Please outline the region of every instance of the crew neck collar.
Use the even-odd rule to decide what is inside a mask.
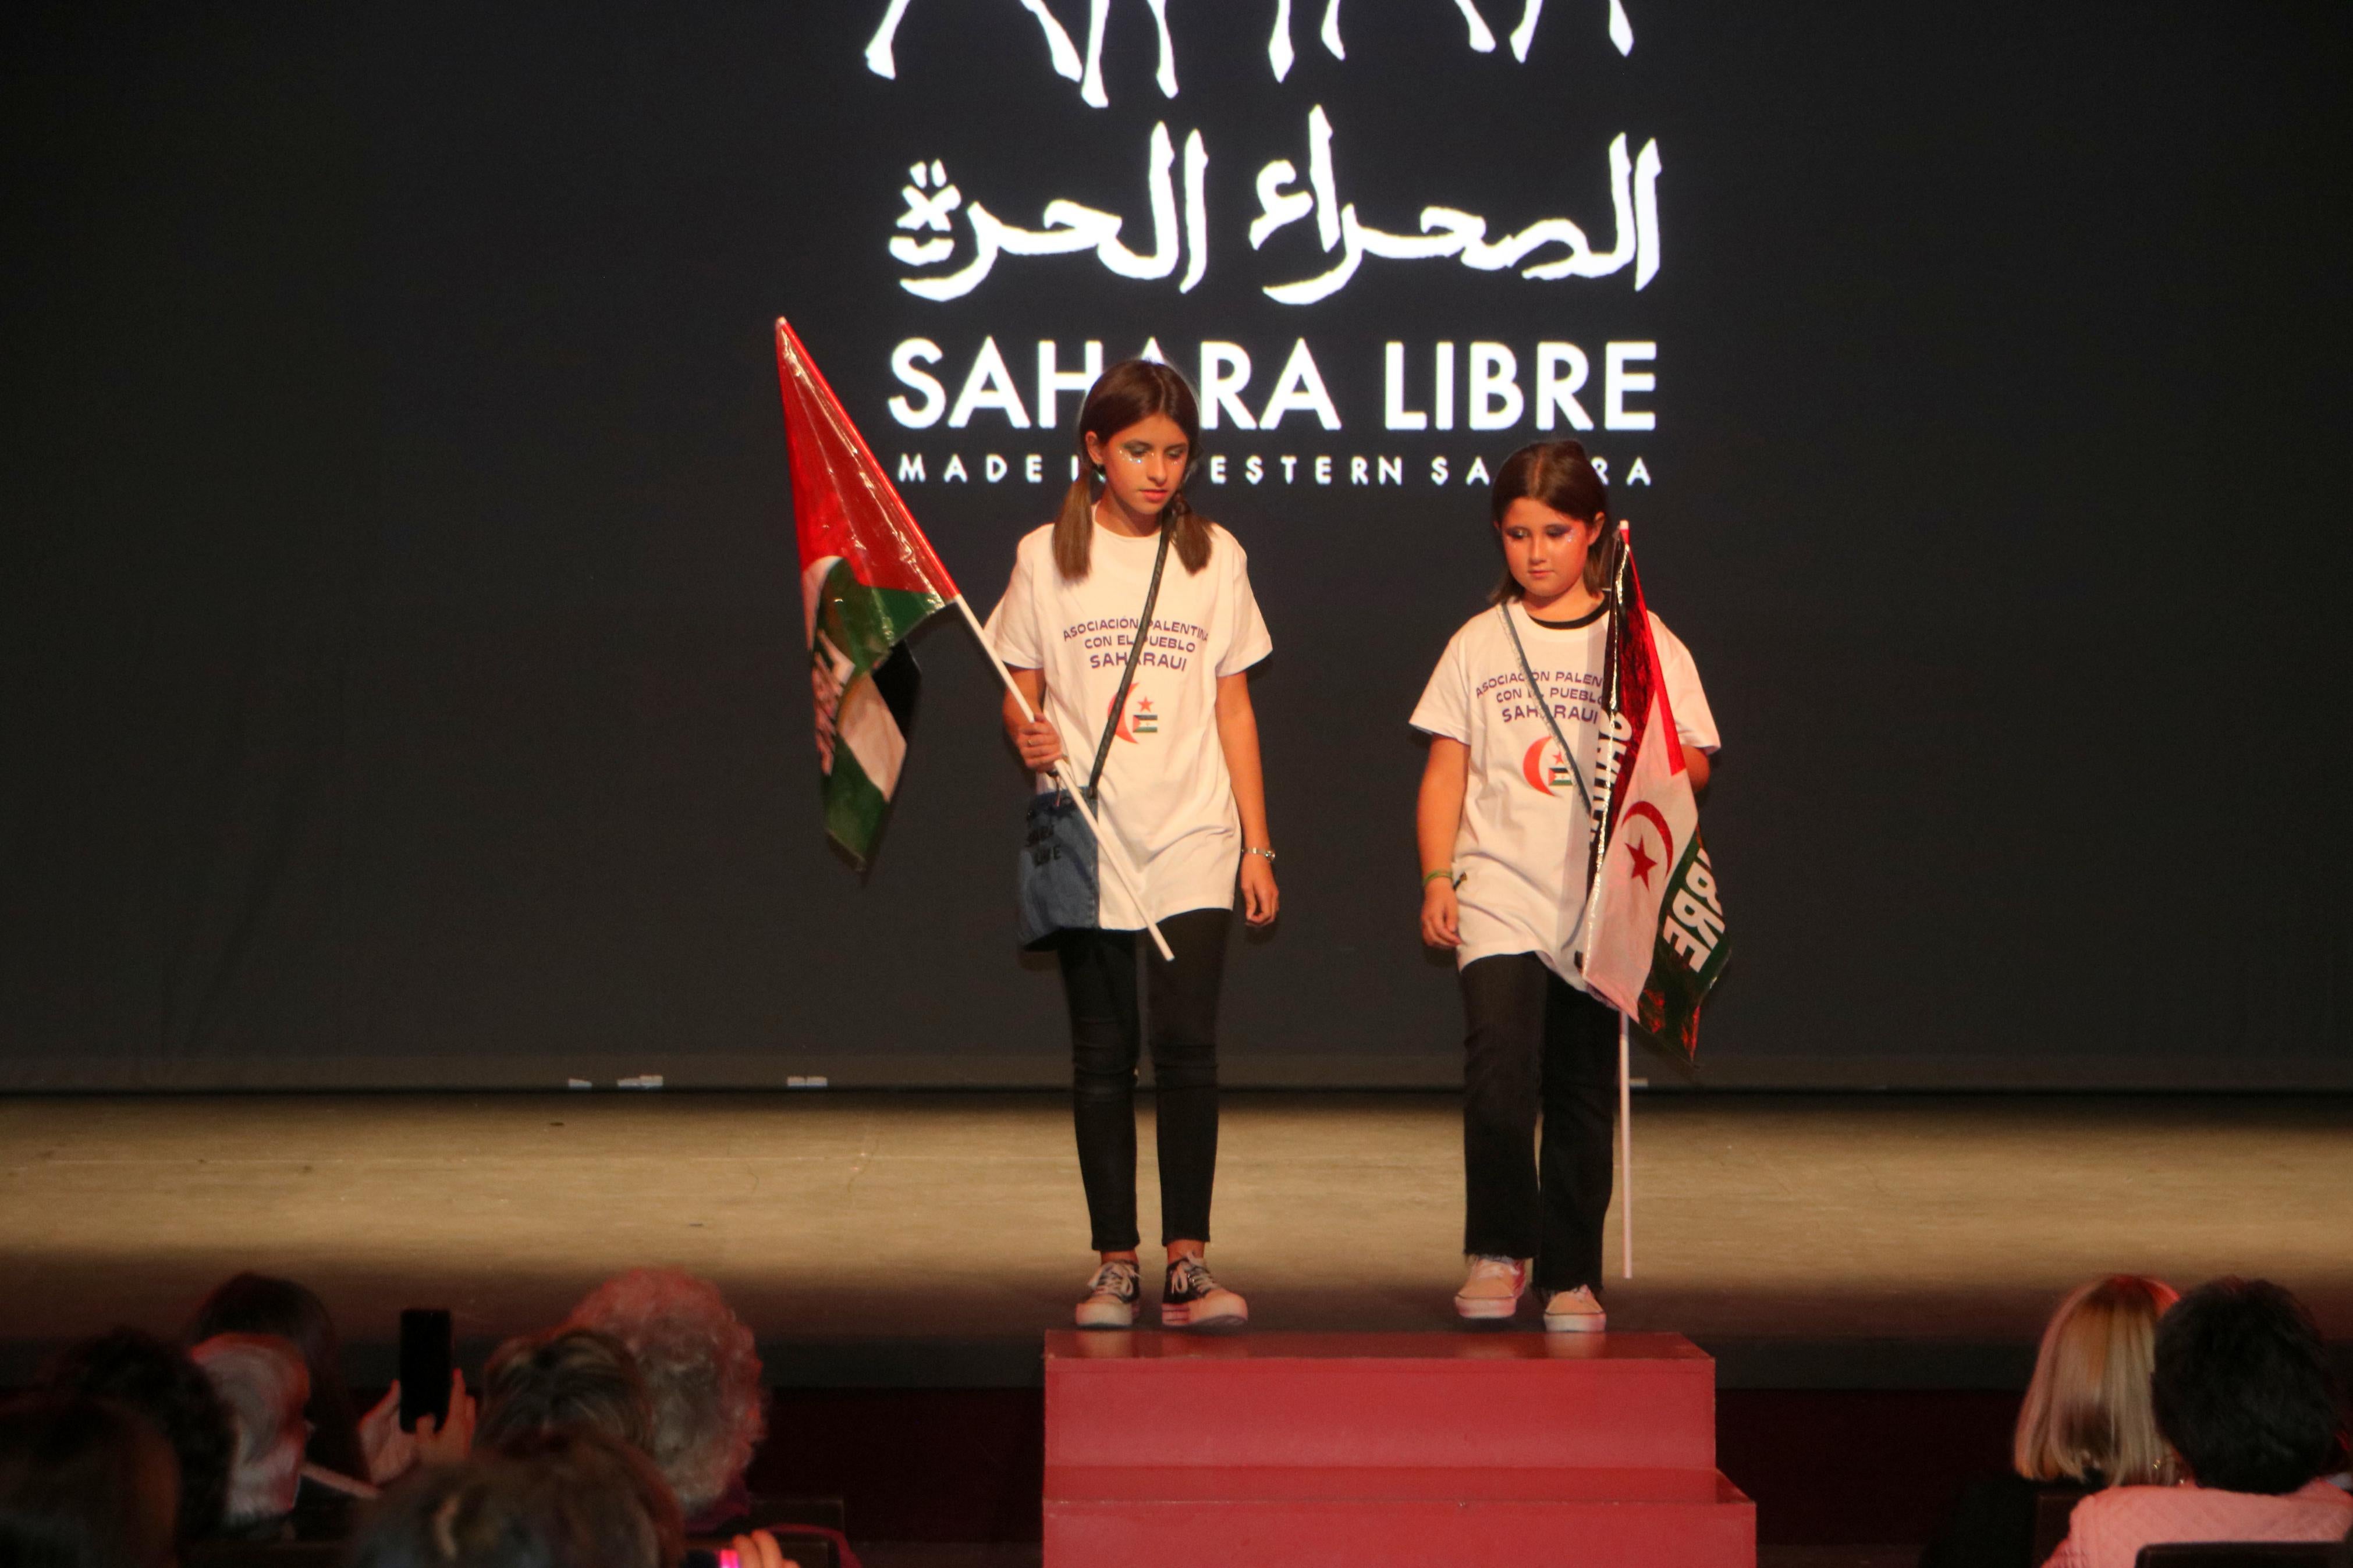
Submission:
[[[1522,613],[1532,625],[1543,629],[1558,631],[1581,629],[1590,626],[1603,615],[1609,606],[1606,596],[1585,615],[1570,620],[1553,620],[1537,617],[1527,610],[1524,601],[1517,601]]]

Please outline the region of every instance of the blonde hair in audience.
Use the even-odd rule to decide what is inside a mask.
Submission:
[[[2014,1435],[2012,1458],[2017,1474],[2034,1482],[2068,1479],[2096,1484],[2165,1484],[2177,1479],[2174,1457],[2156,1428],[2150,1386],[2158,1321],[2179,1297],[2174,1289],[2152,1278],[2116,1275],[2082,1285],[2064,1299],[2046,1327]]]

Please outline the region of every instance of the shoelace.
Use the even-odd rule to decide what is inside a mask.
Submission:
[[[1221,1289],[1200,1259],[1187,1256],[1179,1259],[1170,1271],[1169,1293],[1183,1299],[1192,1299]]]
[[[1519,1267],[1518,1260],[1480,1254],[1472,1259],[1472,1275],[1475,1279],[1490,1276],[1508,1278],[1516,1272]]]
[[[1090,1294],[1107,1294],[1124,1300],[1138,1291],[1138,1271],[1134,1266],[1112,1261],[1101,1267],[1090,1285]]]

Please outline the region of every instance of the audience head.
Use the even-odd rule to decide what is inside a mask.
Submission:
[[[572,1568],[564,1519],[535,1489],[527,1468],[493,1453],[479,1451],[459,1464],[420,1467],[387,1490],[364,1517],[352,1542],[349,1568]]]
[[[2154,1279],[2118,1274],[2078,1287],[2063,1300],[2043,1331],[2031,1382],[2021,1407],[2013,1440],[2013,1466],[2020,1476],[2033,1481],[2070,1480],[2094,1485],[2171,1481],[2171,1458],[2152,1414],[2149,1388],[2158,1321],[2178,1298],[2171,1287]]]
[[[547,1429],[515,1439],[501,1451],[532,1467],[555,1494],[586,1537],[602,1543],[602,1563],[612,1568],[666,1568],[679,1562],[686,1547],[681,1508],[664,1477],[646,1452],[598,1428]]]
[[[220,1522],[227,1494],[234,1436],[230,1419],[206,1375],[183,1349],[135,1329],[119,1328],[68,1349],[52,1367],[47,1383],[51,1391],[104,1396],[129,1407],[151,1421],[174,1450],[179,1464],[178,1540],[185,1545],[211,1534]]]
[[[316,1294],[295,1281],[248,1272],[237,1274],[216,1289],[197,1309],[185,1338],[191,1343],[227,1333],[276,1335],[293,1343],[303,1356],[311,1391],[304,1414],[312,1430],[307,1456],[324,1468],[364,1479],[368,1466],[358,1431],[358,1415],[343,1378],[340,1339],[329,1310]]]
[[[517,1439],[512,1451],[479,1450],[461,1465],[426,1467],[389,1491],[367,1517],[353,1544],[350,1568],[669,1568],[684,1550],[677,1509],[647,1457],[598,1431],[578,1430],[535,1434]]]
[[[309,1431],[302,1413],[310,1394],[307,1370],[301,1352],[292,1342],[273,1335],[221,1333],[193,1346],[191,1354],[212,1383],[230,1415],[236,1440],[223,1518],[224,1526],[240,1528],[287,1515],[293,1508]]]
[[[729,1308],[716,1287],[681,1270],[640,1268],[610,1279],[583,1300],[571,1317],[570,1325],[601,1331],[624,1344],[633,1355],[649,1396],[653,1415],[651,1455],[689,1517],[702,1515],[736,1488],[765,1430],[760,1363],[753,1333]]]
[[[2166,1315],[2158,1334],[2152,1394],[2157,1423],[2200,1487],[2274,1495],[2293,1491],[2335,1467],[2343,1450],[2344,1417],[2340,1394],[2316,1323],[2296,1298],[2271,1281],[2223,1278],[2191,1290]]]
[[[0,1406],[0,1562],[23,1568],[168,1568],[174,1561],[179,1493],[178,1464],[170,1446],[149,1421],[125,1405],[85,1395],[50,1393],[24,1396]]]
[[[501,1447],[533,1434],[583,1428],[599,1430],[646,1454],[652,1450],[653,1415],[645,1385],[628,1349],[610,1336],[586,1329],[561,1328],[542,1335],[508,1341],[494,1352],[485,1370],[475,1441],[479,1446]]]

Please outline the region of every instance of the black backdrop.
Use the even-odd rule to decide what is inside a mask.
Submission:
[[[985,612],[1020,532],[1050,514],[1067,439],[986,408],[960,428],[895,422],[892,345],[928,337],[951,399],[988,338],[1032,415],[1037,341],[1133,353],[1148,335],[1188,372],[1205,338],[1248,348],[1254,409],[1303,337],[1344,420],[1211,434],[1233,468],[1198,500],[1244,539],[1278,650],[1256,683],[1287,910],[1276,934],[1240,944],[1227,988],[1228,1077],[1235,1082],[1442,1083],[1453,1068],[1454,990],[1415,941],[1409,710],[1432,659],[1494,571],[1465,468],[1535,432],[1384,429],[1382,345],[1398,341],[1425,411],[1436,342],[1507,343],[1530,391],[1537,342],[1580,344],[1600,420],[1606,342],[1651,343],[1653,430],[1598,429],[1658,608],[1695,650],[1726,740],[1707,826],[1737,949],[1704,1033],[1703,1080],[1725,1085],[2351,1085],[2343,671],[2349,14],[2341,5],[1769,7],[1631,0],[1632,53],[1613,48],[1595,0],[1547,8],[1525,58],[1476,50],[1443,0],[1351,0],[1340,60],[1303,0],[1281,82],[1267,54],[1272,7],[1174,0],[1175,99],[1142,0],[1113,5],[1094,109],[1015,0],[913,0],[886,79],[864,57],[885,5],[767,4],[545,7],[10,8],[5,36],[6,489],[0,1086],[534,1085],[655,1071],[678,1083],[1053,1082],[1061,1048],[1058,987],[1013,952],[1008,900],[1022,783],[996,733],[993,681],[953,621],[921,635],[925,706],[880,867],[862,883],[821,844],[770,321],[789,314],[885,459],[925,458],[908,499]],[[1262,290],[1328,268],[1313,216],[1248,245],[1264,163],[1308,163],[1308,112],[1328,110],[1339,199],[1392,235],[1434,203],[1487,216],[1489,238],[1561,215],[1614,246],[1608,143],[1657,144],[1658,273],[1551,280],[1377,256],[1328,300],[1285,306]],[[1152,250],[1146,146],[1167,125],[1182,226],[1187,134],[1203,133],[1203,277],[1119,278],[1091,256],[1009,257],[963,299],[918,300],[888,251],[911,165],[936,157],[965,201],[946,236],[970,257],[969,204],[1033,229],[1056,196],[1124,216],[1124,242]],[[1299,459],[1291,485],[1241,479],[1250,454]],[[1348,484],[1351,457],[1397,458],[1398,483]],[[1083,53],[1084,6],[1053,1]],[[1521,8],[1481,0],[1499,36]]]

